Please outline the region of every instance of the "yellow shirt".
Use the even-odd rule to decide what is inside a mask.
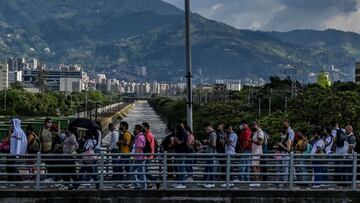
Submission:
[[[122,137],[126,144],[124,145],[125,144],[121,144],[120,149],[121,153],[130,153],[130,145],[132,144],[131,142],[131,138],[132,136],[130,132],[129,131],[125,131]]]

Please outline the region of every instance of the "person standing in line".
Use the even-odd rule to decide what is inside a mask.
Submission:
[[[148,143],[150,147],[150,152],[148,153],[155,154],[157,146],[157,144],[154,136],[150,129],[150,127],[149,123],[143,121],[142,126],[144,129],[144,135],[146,139],[146,143]],[[145,170],[147,178],[147,180],[154,181],[158,180],[157,179],[157,177],[152,176],[154,175],[149,174],[149,166],[150,166],[153,159],[154,159],[154,155],[151,155],[146,157],[146,163]],[[152,188],[152,184],[150,182],[146,185],[150,188]]]
[[[51,118],[46,118],[44,121],[44,125],[42,129],[40,130],[39,135],[39,139],[40,137],[42,147],[41,148],[41,154],[50,154],[52,153],[53,139],[53,135],[51,131],[52,122]],[[47,167],[47,172],[51,174],[52,173],[53,173],[51,165],[52,164],[51,158],[52,157],[46,157],[44,162]],[[53,178],[51,176],[47,176],[47,178],[43,181],[46,182],[53,182]]]
[[[128,129],[129,127],[127,122],[123,121],[121,122],[120,123],[120,130],[122,133],[122,135],[118,142],[118,144],[120,148],[120,152],[123,154],[130,154],[131,151],[132,139],[133,136]],[[121,175],[120,178],[122,181],[129,180],[129,178],[130,178],[128,174],[124,174],[130,172],[130,156],[125,156],[120,158],[119,163],[121,164],[120,171]],[[124,184],[117,184],[116,186],[120,188],[121,188],[125,186],[126,187]],[[126,170],[123,170],[123,166],[124,164],[124,169]]]
[[[119,131],[115,128],[115,124],[113,123],[109,123],[108,128],[108,129],[111,133],[110,142],[108,148],[108,149],[112,154],[116,154],[121,153],[117,144],[120,136]],[[112,156],[113,174],[114,172],[112,179],[113,181],[117,181],[120,180],[120,173],[119,175],[120,170],[120,166],[118,166],[119,162],[119,158],[118,155],[114,155]],[[115,174],[116,173],[118,174]]]
[[[195,153],[194,147],[195,145],[195,138],[192,131],[189,126],[186,125],[185,129],[187,134],[186,138],[187,152],[185,153],[191,153],[189,154]],[[185,165],[185,170],[187,174],[186,180],[189,181],[193,181],[193,168],[194,160],[192,156],[187,156],[187,160],[185,161],[186,167]]]
[[[313,155],[313,163],[312,161],[313,167],[314,179],[313,183],[312,188],[319,188],[321,183],[320,183],[323,179],[323,175],[319,175],[319,173],[323,173],[323,166],[318,166],[323,164],[323,161],[317,159],[321,159],[322,157],[317,156],[323,154],[324,154],[325,145],[324,141],[321,137],[322,133],[321,127],[317,126],[316,126],[313,131],[312,133],[313,135],[313,146],[311,151],[311,155]]]
[[[225,125],[224,128],[226,132],[225,141],[226,141],[225,152],[226,155],[235,155],[236,153],[235,149],[236,147],[238,137],[236,133],[233,130],[232,126],[230,125]],[[233,168],[234,168],[232,163],[235,161],[231,161],[230,163],[231,173],[233,173]],[[234,175],[231,175],[230,178],[230,180],[232,180],[234,179]],[[226,183],[221,185],[222,187],[226,187]],[[232,185],[234,184],[230,183],[229,187],[234,186]]]
[[[356,146],[356,138],[353,132],[353,129],[351,125],[349,125],[345,127],[346,135],[346,137],[343,149],[343,154],[347,155],[351,155],[354,153],[354,149]],[[351,166],[345,168],[345,173],[350,175],[346,175],[345,181],[349,181],[348,182],[352,180],[353,167]],[[353,157],[351,156],[347,156],[345,157],[346,161],[344,161],[344,165],[352,165],[352,161]]]
[[[10,134],[10,155],[13,155],[13,157],[8,157],[11,159],[17,158],[19,156],[26,154],[27,146],[28,146],[27,139],[27,138],[24,132],[21,127],[21,120],[17,118],[13,118],[11,121],[11,126],[8,133]],[[17,186],[12,183],[12,181],[16,181],[18,179],[22,180],[22,176],[15,176],[14,174],[18,173],[17,172],[17,167],[16,167],[12,165],[19,164],[17,161],[11,160],[7,160],[5,165],[9,166],[6,169],[7,173],[12,175],[8,175],[8,181],[10,182],[8,185],[9,187],[13,187]]]
[[[133,164],[130,168],[130,172],[132,173],[131,177],[131,179],[136,182],[132,184],[135,184],[129,188],[140,189],[147,189],[146,177],[145,172],[145,165],[146,157],[142,155],[135,155],[144,153],[145,143],[146,145],[145,137],[143,133],[145,131],[143,127],[140,125],[135,125],[134,130],[135,140],[133,148],[132,154],[134,154],[133,159]]]
[[[180,122],[179,122],[176,128],[176,131],[174,139],[175,147],[175,154],[178,154],[174,157],[176,158],[175,162],[176,166],[175,164],[176,180],[180,182],[174,184],[173,187],[177,189],[185,189],[186,187],[185,182],[184,184],[185,178],[186,169],[185,165],[185,161],[184,159],[186,158],[185,153],[187,153],[187,137],[188,133],[186,132],[184,123]]]
[[[252,162],[253,172],[257,174],[255,175],[254,176],[254,181],[259,182],[261,181],[260,175],[256,175],[259,173],[260,173],[260,158],[263,153],[262,148],[263,141],[265,136],[263,131],[262,130],[255,121],[254,121],[250,123],[250,127],[253,133],[252,138]],[[262,185],[259,183],[254,183],[249,185],[251,187],[259,187]]]
[[[240,166],[239,170],[241,174],[239,178],[241,180],[239,181],[244,181],[249,182],[250,180],[250,172],[251,160],[251,156],[248,155],[252,153],[251,148],[252,150],[252,144],[251,140],[252,134],[251,130],[248,126],[248,125],[247,121],[243,120],[245,121],[241,121],[240,126],[241,133],[239,137],[240,141],[239,142],[239,153],[243,154],[247,154],[246,155],[242,155],[240,159]]]
[[[77,132],[76,128],[72,127],[68,127],[65,132],[66,137],[65,138],[63,144],[63,150],[64,158],[63,163],[64,167],[62,167],[63,178],[64,182],[68,182],[68,186],[63,186],[59,188],[60,190],[71,189],[77,189],[79,185],[79,183],[75,183],[70,186],[70,182],[71,178],[74,181],[79,181],[79,179],[77,175],[66,175],[69,174],[76,174],[77,172],[75,162],[72,156],[69,156],[76,153],[76,151],[79,147],[79,145],[76,138]]]
[[[286,130],[289,135],[289,137],[292,143],[293,144],[295,140],[295,134],[291,127],[290,128],[290,124],[288,120],[285,120],[283,123],[283,129]]]
[[[219,162],[220,166],[220,173],[222,173],[223,174],[219,176],[220,181],[225,181],[226,179],[226,174],[225,176],[226,170],[226,164],[225,155],[226,137],[226,133],[225,124],[219,124],[216,130],[217,137],[216,138],[216,152],[223,155],[223,157],[218,157],[220,158]]]
[[[297,180],[302,181],[308,181],[309,179],[307,174],[307,170],[306,165],[305,167],[307,157],[301,155],[305,154],[309,154],[311,146],[305,136],[300,132],[298,132],[298,141],[296,145],[295,146],[295,153],[300,155],[299,159],[299,163],[298,172],[302,174],[298,176],[300,178]]]
[[[285,183],[280,183],[278,187],[284,187],[284,184],[288,183],[289,177],[289,161],[290,159],[289,154],[291,150],[291,146],[292,144],[289,135],[287,131],[283,129],[280,134],[280,142],[274,143],[277,147],[276,151],[279,155],[277,157],[279,166],[276,167],[276,172],[282,175],[277,175],[277,181],[282,181]]]
[[[203,140],[203,144],[208,144],[207,153],[213,154],[216,154],[216,150],[217,136],[216,132],[209,123],[208,124],[207,122],[203,124],[204,131],[207,133],[207,140]],[[205,168],[205,173],[213,173],[205,175],[205,180],[208,181],[216,181],[216,175],[213,174],[217,172],[216,161],[216,157],[214,156],[209,156],[208,159],[210,159],[206,161],[207,165]],[[207,183],[203,186],[206,188],[215,188],[215,184],[213,183]]]

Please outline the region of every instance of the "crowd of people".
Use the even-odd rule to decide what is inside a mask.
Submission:
[[[168,165],[167,170],[169,174],[167,178],[177,182],[172,186],[177,189],[183,189],[187,188],[187,182],[194,181],[194,173],[195,159],[191,159],[195,153],[208,153],[203,179],[206,183],[205,188],[215,188],[214,180],[226,181],[226,159],[217,159],[218,155],[230,156],[239,155],[239,160],[231,164],[230,188],[236,182],[249,183],[249,187],[260,187],[262,181],[268,180],[265,153],[271,153],[276,166],[276,181],[282,182],[277,185],[283,188],[290,178],[290,153],[303,154],[295,159],[294,178],[298,181],[311,182],[314,188],[323,187],[329,179],[327,163],[324,159],[329,158],[331,154],[343,155],[333,164],[340,165],[352,165],[351,154],[358,150],[357,142],[358,136],[354,134],[352,126],[348,125],[343,129],[336,123],[329,127],[316,126],[308,133],[293,130],[288,121],[284,121],[278,135],[270,135],[263,130],[258,123],[243,121],[239,124],[239,131],[236,133],[232,125],[220,124],[215,128],[209,123],[203,123],[203,129],[206,134],[206,139],[199,141],[194,135],[192,131],[184,122],[180,122],[175,126],[167,125],[165,132],[167,136],[162,141],[159,146],[156,138],[151,131],[149,123],[145,122],[134,125],[134,131],[130,132],[128,123],[123,121],[118,124],[111,123],[107,126],[110,133],[110,141],[105,148],[111,157],[112,169],[112,180],[116,183],[115,187],[142,189],[153,187],[149,182],[159,180],[158,176],[150,175],[149,169],[158,152],[165,152],[176,155],[176,159],[167,159]],[[27,154],[49,154],[42,159],[46,166],[47,175],[44,181],[60,189],[77,189],[82,181],[94,180],[96,188],[99,188],[99,182],[97,160],[94,155],[99,154],[102,146],[102,133],[100,128],[94,128],[86,130],[84,135],[80,135],[76,127],[70,126],[62,130],[49,118],[45,118],[43,127],[37,134],[31,125],[27,126],[25,133],[22,129],[20,119],[14,118],[11,122],[8,135],[0,145],[0,151],[16,156]],[[341,174],[333,176],[333,181],[351,181],[352,175],[343,175],[344,173],[352,174],[353,167],[335,167],[333,172]],[[72,154],[84,154],[80,169],[76,167],[76,161],[70,158]],[[10,175],[7,180],[12,181],[20,180],[21,176]],[[7,167],[7,173],[17,173],[16,167]],[[5,162],[10,166],[15,164],[17,160],[10,159]],[[322,154],[325,158],[317,159],[310,156]],[[68,182],[68,184],[55,184],[59,181]],[[60,164],[66,165],[63,167],[51,167]],[[34,172],[35,168],[30,167],[30,173]],[[219,185],[226,188],[226,183]],[[65,174],[55,176],[51,174]],[[15,187],[11,182],[10,187]],[[68,156],[58,156],[64,154]]]

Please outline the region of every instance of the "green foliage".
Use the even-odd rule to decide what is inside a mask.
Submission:
[[[199,106],[194,106],[193,117],[194,115],[194,131],[197,136],[203,137],[202,123],[206,121],[211,123],[215,127],[222,123],[232,125],[236,130],[241,120],[257,120],[261,127],[275,137],[279,135],[284,120],[289,120],[293,129],[304,133],[309,136],[314,125],[319,125],[325,127],[331,126],[332,122],[338,122],[342,126],[351,125],[360,130],[360,87],[353,83],[336,83],[330,88],[323,88],[318,85],[309,85],[302,89],[295,98],[289,101],[288,107],[285,114],[283,100],[277,101],[273,99],[272,112],[269,116],[262,113],[262,118],[257,118],[257,108],[248,105],[248,99],[249,89],[246,88],[240,92],[233,93],[229,102],[214,102]],[[186,120],[186,104],[184,100],[179,101],[163,98],[155,98],[150,103],[158,113],[170,123],[176,123],[177,120]],[[286,88],[287,81],[272,80],[273,83],[267,84],[257,91],[265,93],[270,85],[273,89]],[[264,93],[256,94],[254,100],[257,101],[258,97],[264,97]],[[263,113],[267,110],[262,109]]]
[[[2,104],[0,110],[1,115],[5,115],[32,116],[53,116],[58,115],[57,113],[59,110],[61,115],[66,116],[76,113],[78,106],[82,110],[84,110],[84,105],[81,105],[85,102],[86,94],[85,92],[81,93],[73,93],[66,97],[63,93],[55,92],[50,92],[32,93],[28,92],[21,88],[18,88],[18,86],[13,86],[12,88],[6,91],[6,111],[4,110],[5,96],[5,92],[0,92],[0,104]],[[89,91],[88,96],[89,104],[95,102],[101,105],[107,105],[110,100],[107,95],[105,95],[98,91]]]

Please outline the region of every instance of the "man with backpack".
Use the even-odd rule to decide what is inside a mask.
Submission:
[[[338,123],[334,121],[333,125],[333,129],[331,132],[331,134],[334,140],[334,143],[331,149],[331,151],[335,152],[338,155],[342,155],[343,153],[343,148],[345,143],[346,135],[344,129],[342,129],[340,128]],[[341,166],[344,164],[343,161],[336,161],[335,164],[336,165],[340,167],[335,167],[335,173],[344,173],[345,171],[345,169]],[[335,181],[342,181],[344,180],[344,176],[336,175],[334,178]]]
[[[203,124],[204,131],[207,133],[207,137],[209,137],[205,140],[203,140],[203,144],[208,144],[207,153],[215,154],[216,152],[217,135],[216,132],[209,123],[208,124],[207,122]],[[214,181],[216,180],[216,176],[213,173],[215,173],[217,171],[216,164],[216,157],[214,156],[209,156],[208,159],[210,159],[206,161],[207,166],[205,168],[205,173],[211,173],[213,174],[209,174],[205,175],[205,180],[208,181]],[[208,183],[203,186],[206,188],[215,188],[215,184],[211,183]]]
[[[41,153],[44,154],[48,154],[52,153],[53,139],[53,135],[51,131],[52,122],[51,118],[46,118],[44,121],[44,126],[40,131],[39,136],[41,143],[42,147],[41,148]],[[47,170],[50,174],[52,171],[52,167],[49,166],[53,163],[52,162],[51,160],[45,160],[45,165],[47,166]],[[53,180],[49,175],[48,178],[44,181],[47,182],[53,182]],[[50,158],[52,157],[48,157],[48,159]]]
[[[128,123],[124,121],[123,120],[120,124],[119,130],[122,132],[122,136],[120,138],[118,142],[118,145],[122,154],[130,154],[132,148],[133,140],[134,142],[134,137],[130,132],[128,129],[129,127]],[[130,161],[130,156],[123,156],[125,157],[120,157],[119,164],[124,165],[124,167],[122,166],[119,167],[120,179],[121,180],[129,180],[130,176],[124,174],[124,172],[129,173],[130,171],[130,165],[129,167]],[[122,188],[123,186],[122,184],[118,184],[115,186]],[[124,168],[125,170],[122,169]]]
[[[144,150],[144,153],[150,153],[152,154],[157,153],[157,143],[155,138],[150,129],[149,123],[143,121],[142,126],[144,129],[144,134],[146,142]],[[149,166],[151,165],[151,161],[154,159],[154,155],[150,155],[146,157],[146,164],[145,168],[146,174],[147,179],[151,181],[155,181],[158,179],[149,173]],[[150,189],[152,186],[152,185],[149,181],[148,186]]]
[[[343,154],[347,155],[351,155],[354,153],[354,149],[356,146],[356,138],[353,132],[353,129],[351,125],[349,125],[345,127],[346,133],[346,138],[344,142],[343,153]],[[344,168],[344,172],[350,175],[346,175],[345,180],[346,181],[351,181],[352,179],[352,173],[353,173],[352,169],[353,167],[351,166],[349,167]],[[352,156],[346,156],[345,158],[344,165],[352,165]]]

